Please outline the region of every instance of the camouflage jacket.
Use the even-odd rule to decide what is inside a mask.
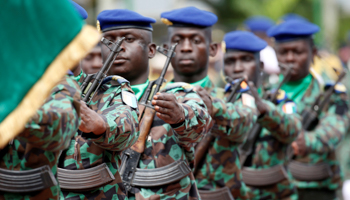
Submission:
[[[99,89],[89,105],[90,108],[98,113],[104,119],[107,129],[105,133],[99,136],[96,136],[92,133],[83,133],[81,136],[78,131],[71,141],[68,149],[61,155],[65,157],[60,159],[59,167],[71,170],[87,169],[101,164],[106,163],[115,178],[115,180],[101,188],[91,191],[78,193],[63,191],[61,191],[61,199],[67,199],[71,200],[76,199],[125,199],[126,197],[125,192],[118,169],[121,163],[121,152],[135,143],[138,137],[138,110],[126,105],[122,99],[122,91],[133,93],[128,83],[128,82],[116,85],[106,84]]]
[[[252,156],[246,163],[251,163],[251,168],[258,169],[266,169],[278,165],[285,167],[288,161],[287,150],[289,146],[297,137],[302,128],[300,116],[295,112],[285,113],[282,108],[287,104],[287,100],[281,101],[277,106],[270,102],[264,100],[269,110],[263,115],[258,117],[256,122],[260,124],[263,128],[255,144]],[[297,199],[297,195],[296,186],[292,183],[289,171],[287,169],[287,178],[276,184],[268,186],[260,187],[249,186],[249,199],[282,199],[284,198]],[[295,103],[291,102],[295,107]]]
[[[193,166],[194,158],[194,144],[200,141],[204,133],[210,129],[211,119],[204,103],[198,95],[198,94],[191,90],[186,92],[182,87],[177,87],[165,92],[174,94],[181,105],[184,109],[185,115],[185,120],[182,124],[176,125],[171,125],[166,123],[155,115],[144,152],[141,156],[139,164],[139,168],[148,169],[152,169],[162,167],[170,164],[177,160],[183,160]],[[166,185],[158,187],[146,188],[135,188],[136,192],[135,196],[131,195],[130,194],[129,199],[135,199],[139,200],[148,199],[170,199],[199,199],[196,185],[192,172],[190,175],[183,178],[179,181]]]
[[[213,119],[215,123],[210,133],[216,138],[211,143],[207,153],[203,159],[201,167],[196,176],[196,181],[198,189],[203,190],[213,190],[227,186],[235,199],[239,198],[244,199],[248,198],[247,195],[247,188],[242,179],[241,166],[239,158],[238,147],[244,140],[246,135],[252,126],[255,117],[253,111],[250,107],[244,106],[239,99],[234,103],[227,103],[221,99],[224,95],[222,89],[217,88],[209,81],[204,88],[211,94],[213,109]]]
[[[300,162],[312,164],[322,163],[324,162],[330,165],[333,175],[329,178],[322,181],[313,181],[309,182],[295,181],[298,187],[303,188],[327,188],[331,190],[335,190],[341,186],[342,179],[342,175],[335,153],[337,146],[343,138],[349,127],[349,112],[348,114],[349,107],[346,93],[336,94],[335,92],[332,96],[330,101],[321,114],[319,118],[319,122],[315,129],[311,131],[303,131],[305,142],[306,142],[307,152],[305,156],[297,156],[296,160]],[[320,94],[323,89],[318,83],[317,79],[313,79],[304,96],[300,102],[297,102],[297,109],[300,114],[305,108],[310,108],[319,94]]]
[[[5,147],[0,162],[0,168],[11,170],[20,171],[28,170],[40,167],[45,165],[49,165],[56,178],[58,157],[63,149],[67,148],[71,138],[79,127],[79,114],[81,93],[77,83],[66,75],[51,91],[51,95],[48,97],[43,105],[29,121],[26,125],[24,130]],[[15,200],[24,199],[28,200],[47,199],[59,199],[59,184],[58,185],[36,192],[30,194],[0,193],[0,200]]]

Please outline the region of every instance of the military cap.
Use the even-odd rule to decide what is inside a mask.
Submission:
[[[260,31],[265,32],[275,24],[271,19],[263,16],[255,16],[247,19],[244,23],[244,24],[246,28],[247,29],[254,32],[255,31]]]
[[[88,14],[85,9],[75,2],[73,1],[71,1],[72,4],[80,15],[84,20],[88,18]]]
[[[224,37],[224,42],[226,50],[237,50],[241,51],[258,52],[265,48],[268,44],[263,40],[256,36],[252,33],[247,31],[234,31],[227,33]]]
[[[319,27],[316,25],[307,21],[297,20],[289,20],[277,25],[270,28],[267,32],[268,36],[273,37],[275,38],[276,42],[286,42],[301,39],[311,38],[313,34],[319,31]]]
[[[218,19],[216,15],[212,13],[207,11],[201,10],[195,7],[186,7],[184,8],[177,9],[170,11],[161,13],[161,19],[164,24],[171,26],[193,27],[197,27],[201,28],[210,27],[214,25],[217,21]]]
[[[105,10],[100,13],[97,17],[97,28],[103,32],[111,30],[130,28],[142,29],[146,30],[153,31],[151,24],[156,22],[156,20],[152,18],[146,17],[136,12],[126,9],[116,9],[112,10]]]
[[[283,21],[281,22],[286,21],[295,20],[308,21],[307,19],[297,14],[293,13],[288,13],[290,14],[287,14],[283,16],[282,16],[280,21]]]

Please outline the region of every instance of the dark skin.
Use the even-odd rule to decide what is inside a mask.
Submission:
[[[81,65],[82,70],[87,74],[92,74],[96,73],[102,68],[103,64],[102,65],[101,48],[98,46],[96,46],[90,51],[86,57],[82,60]]]
[[[256,59],[254,53],[250,52],[242,51],[227,51],[224,56],[224,71],[225,75],[231,77],[233,80],[243,78],[247,82],[250,88],[251,93],[255,99],[255,103],[259,114],[263,114],[267,111],[267,107],[259,96],[255,85],[257,85],[259,81],[260,73],[264,66],[262,62],[260,62],[260,69],[257,65]]]
[[[144,83],[148,80],[149,70],[148,60],[154,57],[156,52],[156,45],[152,41],[152,32],[140,29],[119,29],[108,31],[103,33],[103,37],[115,43],[119,38],[124,37],[126,38],[121,46],[121,51],[111,68],[108,74],[115,75],[119,75],[129,80],[131,85],[135,85]],[[156,111],[156,115],[165,122],[171,124],[176,124],[185,121],[184,110],[181,105],[177,102],[176,98],[173,94],[161,93],[157,93],[152,100],[152,105],[154,105]],[[102,47],[102,56],[104,62],[106,60],[110,51],[104,44]]]
[[[171,45],[178,43],[178,45],[176,48],[176,56],[172,59],[171,63],[174,69],[174,82],[184,82],[191,83],[199,81],[207,76],[209,61],[209,56],[215,56],[217,52],[218,45],[216,43],[212,43],[211,38],[211,28],[204,28],[182,27],[168,27],[168,44]],[[167,44],[164,44],[165,48],[169,48]]]
[[[317,50],[315,47],[311,47],[311,46],[308,40],[298,40],[294,41],[281,43],[276,43],[275,45],[275,49],[278,61],[279,62],[285,64],[289,64],[293,65],[291,75],[290,81],[296,81],[300,80],[304,78],[309,74],[309,70],[314,57],[317,55]],[[284,72],[285,68],[281,68],[281,71]]]
[[[278,61],[285,64],[293,64],[293,69],[292,69],[290,81],[296,81],[306,77],[309,73],[309,70],[314,58],[317,54],[317,50],[315,46],[310,45],[310,41],[307,39],[299,40],[282,43],[276,43],[275,48],[276,53]],[[293,149],[295,155],[302,155],[306,154],[306,145],[303,132],[301,133],[296,140],[292,144]],[[282,72],[285,69],[281,68]]]

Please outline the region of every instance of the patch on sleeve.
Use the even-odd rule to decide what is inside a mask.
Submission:
[[[137,100],[136,96],[132,93],[124,90],[122,90],[121,96],[122,94],[122,99],[123,103],[124,103],[129,106],[135,109],[137,108]]]
[[[339,83],[337,84],[336,84],[334,88],[334,92],[337,94],[342,94],[346,93],[346,89],[345,85],[341,84],[343,83]],[[324,88],[326,90],[332,86],[333,86],[333,83],[327,83]]]
[[[193,90],[193,86],[187,83],[183,82],[178,82],[170,84],[162,91],[167,92],[176,88],[180,88],[181,89],[185,92],[188,93],[192,91]]]
[[[242,101],[242,104],[249,107],[254,108],[256,108],[255,101],[254,97],[249,94],[246,93],[242,93],[241,97]]]
[[[292,101],[289,101],[285,103],[282,107],[282,111],[287,114],[292,114],[297,112],[297,108],[296,104]]]
[[[285,91],[280,89],[279,91],[278,89],[277,99],[276,97],[277,103],[278,104],[286,100],[287,99],[287,95]],[[272,92],[274,92],[273,90]]]

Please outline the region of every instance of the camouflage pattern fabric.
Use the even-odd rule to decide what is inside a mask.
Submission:
[[[203,164],[197,174],[196,179],[198,189],[203,190],[213,190],[225,187],[225,186],[229,188],[232,194],[235,199],[247,199],[247,188],[242,180],[241,165],[239,158],[238,147],[244,140],[246,135],[251,128],[255,117],[253,111],[250,107],[244,106],[240,100],[238,100],[234,103],[226,103],[221,99],[215,97],[219,96],[222,97],[224,91],[214,87],[212,83],[208,82],[205,88],[211,94],[213,109],[213,119],[215,123],[211,131],[211,134],[216,137],[211,143],[207,153],[203,160]]]
[[[307,182],[294,180],[299,188],[327,188],[331,190],[335,190],[341,187],[343,175],[340,170],[339,163],[336,159],[335,151],[338,145],[348,130],[349,126],[349,112],[348,114],[349,107],[346,93],[338,94],[334,93],[328,106],[323,111],[319,118],[319,123],[313,131],[303,131],[306,144],[306,156],[297,156],[296,160],[300,162],[312,164],[322,163],[324,162],[329,164],[332,170],[333,176],[324,180]],[[300,114],[305,108],[310,108],[322,90],[322,88],[318,83],[316,79],[313,79],[301,102],[297,102],[297,109]]]
[[[179,87],[166,92],[175,94],[178,101],[184,109],[185,116],[185,120],[182,124],[172,125],[166,123],[156,116],[155,116],[149,135],[148,140],[146,140],[146,148],[140,159],[139,168],[146,169],[152,169],[162,167],[170,164],[178,160],[185,160],[192,168],[194,160],[194,144],[200,141],[205,133],[211,128],[211,118],[204,103],[199,96],[194,91],[184,92],[183,88]],[[179,181],[166,185],[158,187],[146,188],[135,188],[135,195],[131,194],[129,195],[129,199],[143,200],[145,199],[149,200],[154,199],[169,200],[178,199],[185,200],[189,199],[192,200],[199,199],[194,177],[192,173],[190,175],[185,177]]]
[[[97,136],[92,133],[84,133],[81,135],[77,132],[71,142],[64,156],[64,163],[59,163],[59,167],[71,170],[76,170],[92,168],[105,162],[115,177],[115,180],[101,188],[91,191],[78,193],[63,191],[61,191],[60,199],[72,200],[89,199],[89,200],[102,199],[108,200],[115,199],[126,199],[125,189],[123,186],[121,178],[118,170],[121,163],[121,152],[135,143],[138,137],[138,111],[125,104],[122,100],[121,94],[122,90],[134,93],[127,82],[120,85],[113,86],[109,84],[106,84],[101,87],[93,98],[89,106],[93,110],[100,114],[104,120],[107,127],[107,130],[103,135]]]
[[[66,76],[52,89],[51,94],[46,100],[44,104],[30,120],[26,125],[24,130],[8,145],[3,149],[4,153],[0,161],[0,168],[18,171],[23,171],[37,168],[46,165],[50,166],[51,170],[57,179],[57,164],[58,158],[62,150],[68,147],[71,138],[79,127],[79,114],[81,93],[78,84],[72,79]],[[59,185],[29,194],[8,193],[0,192],[0,200],[18,200],[59,199]]]
[[[286,100],[279,103],[277,106],[268,101],[264,101],[268,107],[268,111],[263,115],[258,117],[257,121],[263,128],[255,145],[251,159],[251,164],[250,168],[257,169],[266,169],[278,165],[285,165],[288,161],[287,150],[289,145],[295,140],[302,128],[300,116],[296,113],[290,113],[288,114],[282,111],[282,107],[286,104]],[[290,173],[287,169],[287,179],[284,180],[276,184],[266,186],[258,187],[247,185],[249,188],[248,194],[250,199],[298,199],[296,186],[292,182]]]

